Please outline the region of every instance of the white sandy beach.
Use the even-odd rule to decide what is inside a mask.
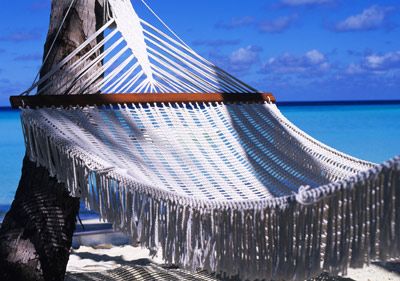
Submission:
[[[89,276],[101,276],[105,279],[91,279],[94,280],[187,280],[218,280],[203,274],[196,274],[191,277],[185,276],[180,270],[174,269],[166,269],[162,267],[162,260],[158,257],[151,258],[147,250],[130,246],[114,247],[105,246],[96,249],[92,247],[81,247],[77,250],[73,250],[67,269],[68,275],[66,280],[68,281],[85,279],[90,281]],[[397,265],[397,272],[372,264],[368,267],[361,269],[349,269],[346,277],[358,281],[396,281],[400,280],[400,265]],[[117,275],[121,278],[123,272],[125,279],[119,279]],[[149,279],[140,279],[145,275]],[[125,274],[130,273],[129,276]]]
[[[163,266],[163,262],[159,254],[152,257],[147,249],[127,245],[115,246],[109,243],[117,242],[117,244],[123,242],[122,235],[106,231],[104,235],[84,235],[85,240],[78,236],[80,244],[92,245],[90,246],[81,246],[77,249],[73,249],[70,258],[67,269],[67,281],[80,280],[218,280],[209,276],[205,273],[190,274],[177,268],[167,268]],[[400,281],[400,262],[396,262],[383,264],[372,264],[361,269],[349,269],[346,277],[356,281]],[[100,244],[107,236],[107,244]],[[84,223],[93,223],[96,221],[91,220]]]
[[[83,246],[76,250],[73,250],[68,263],[66,281],[85,280],[129,281],[138,280],[186,280],[199,281],[203,280],[216,281],[217,279],[211,277],[204,273],[190,273],[176,268],[166,267],[162,265],[162,260],[158,257],[150,257],[149,251],[144,249],[130,246],[119,246],[104,245],[96,247],[91,247]]]

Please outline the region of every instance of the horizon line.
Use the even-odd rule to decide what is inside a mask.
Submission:
[[[312,100],[306,101],[277,101],[276,104],[278,106],[315,106],[342,105],[381,105],[400,104],[400,99],[391,100],[387,99],[379,99],[377,100],[326,100],[316,101]],[[0,106],[0,110],[18,110],[19,109],[14,109],[10,106]]]

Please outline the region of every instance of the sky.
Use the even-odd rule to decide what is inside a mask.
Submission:
[[[263,1],[213,0],[194,1],[172,0],[146,0],[149,4],[179,36],[199,53],[219,66],[261,91],[272,92],[279,101],[363,100],[383,100],[400,99],[400,3],[396,0],[276,0]],[[8,96],[18,94],[27,88],[33,80],[40,66],[44,42],[48,26],[50,10],[50,0],[20,0],[16,1],[3,1],[0,16],[0,106],[8,106]],[[140,15],[144,7],[139,0],[131,0]]]

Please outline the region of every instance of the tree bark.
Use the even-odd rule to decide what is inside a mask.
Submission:
[[[79,210],[79,198],[74,198],[69,195],[64,184],[58,183],[56,179],[51,177],[46,169],[37,166],[25,156],[20,182],[10,210],[5,217],[0,230],[0,280],[30,281],[37,280],[42,281],[64,280],[76,220]],[[77,0],[68,17],[40,73],[41,77],[47,73],[50,69],[81,44],[103,24],[103,11],[101,6],[102,0]],[[48,52],[63,18],[72,0],[52,0],[50,23],[48,34],[44,50],[44,58]],[[67,67],[75,61],[97,42],[93,42],[87,49],[83,51],[67,65],[53,79],[57,80],[52,87],[46,89],[42,94],[58,94],[62,93],[59,88],[68,77],[74,76],[79,69],[72,73]],[[101,36],[96,40],[102,40]],[[91,59],[96,58],[97,53]]]
[[[71,53],[85,41],[88,37],[96,32],[104,23],[103,12],[103,0],[77,0],[71,9],[64,23],[61,28],[62,22],[70,6],[72,0],[52,0],[50,23],[44,50],[43,58],[44,63],[40,75],[42,77],[64,58]],[[103,39],[103,35],[100,35],[85,48],[73,58],[61,69],[61,73],[58,73],[49,80],[53,80],[54,84],[46,89],[42,94],[58,95],[65,93],[68,89],[68,94],[74,94],[82,86],[81,82],[89,75],[101,67],[101,63],[96,66],[80,80],[76,81],[71,85],[65,82],[75,77],[77,72],[84,68],[89,61],[97,57],[102,49],[89,58],[89,60],[86,64],[82,64],[80,68],[71,71],[68,67],[72,64]],[[87,92],[94,93],[98,92],[98,89],[92,89]],[[38,89],[41,90],[41,84]],[[52,50],[50,49],[54,43]],[[47,56],[47,60],[44,61]]]
[[[0,232],[0,280],[63,280],[71,246],[73,233],[75,228],[75,219],[79,211],[79,198],[70,197],[64,185],[51,177],[45,168],[38,167],[25,156],[23,166],[21,180],[13,203],[3,222]]]

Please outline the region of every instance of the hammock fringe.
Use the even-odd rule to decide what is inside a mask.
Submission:
[[[47,168],[51,175],[67,185],[71,194],[84,199],[89,209],[99,212],[102,219],[113,223],[115,228],[131,235],[133,241],[139,241],[142,246],[154,251],[161,249],[164,262],[192,270],[200,268],[228,277],[237,276],[246,280],[269,280],[274,279],[303,280],[324,271],[345,274],[348,266],[359,267],[375,259],[383,261],[400,257],[400,156],[348,179],[310,190],[304,189],[300,197],[295,195],[278,199],[243,204],[213,203],[208,205],[150,188],[132,181],[121,171],[105,167],[100,161],[96,162],[77,149],[47,133],[32,119],[23,116],[22,120],[28,157],[39,165]],[[306,200],[307,204],[301,204],[301,200]]]
[[[386,260],[400,256],[400,157],[378,166],[343,154],[320,143],[291,124],[272,103],[258,104],[242,103],[225,108],[223,102],[179,105],[164,102],[160,105],[121,105],[104,115],[95,107],[70,107],[72,111],[42,108],[30,113],[29,105],[20,100],[23,107],[22,120],[27,151],[30,160],[48,169],[51,175],[66,185],[73,196],[82,198],[89,209],[99,212],[101,218],[114,224],[115,229],[125,232],[153,253],[160,250],[165,261],[192,270],[200,268],[227,277],[238,277],[245,280],[303,280],[324,271],[344,274],[348,266],[358,267],[375,259]],[[109,6],[112,16],[107,23],[27,90],[24,95],[38,88],[36,94],[41,97],[51,86],[52,92],[62,95],[109,93],[223,93],[223,101],[229,101],[229,93],[261,95],[259,91],[235,78],[200,56],[185,44],[140,18],[129,1],[109,0]],[[112,25],[113,29],[99,42],[91,43]],[[66,66],[75,75],[65,77]],[[55,85],[62,76],[63,83]],[[298,192],[291,194],[302,184]],[[101,54],[95,55],[102,48]]]

